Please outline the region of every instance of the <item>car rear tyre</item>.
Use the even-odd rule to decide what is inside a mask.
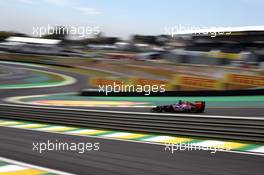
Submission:
[[[191,113],[195,113],[196,112],[196,108],[195,107],[191,107],[190,110]]]

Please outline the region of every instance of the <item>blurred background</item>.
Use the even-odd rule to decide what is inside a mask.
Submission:
[[[132,84],[166,84],[166,90],[209,90],[250,89],[258,89],[264,86],[264,28],[261,24],[262,15],[260,7],[264,2],[256,1],[238,0],[234,2],[224,1],[220,3],[208,1],[201,3],[195,3],[188,0],[184,2],[176,1],[157,1],[153,3],[148,0],[141,2],[106,1],[98,2],[93,1],[45,0],[38,1],[28,0],[13,0],[8,2],[1,1],[0,24],[0,59],[4,61],[10,60],[14,61],[73,67],[77,71],[90,69],[89,73],[81,73],[87,76],[87,88],[96,88],[100,84],[111,84],[115,81],[120,81]]]

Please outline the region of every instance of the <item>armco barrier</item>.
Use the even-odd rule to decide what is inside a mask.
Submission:
[[[249,141],[260,142],[264,142],[264,118],[250,117],[211,116],[203,115],[179,114],[165,114],[149,113],[127,112],[105,111],[68,109],[29,106],[13,105],[6,105],[2,104],[0,107],[0,116],[3,118],[29,121],[40,122],[87,127],[110,129],[115,130],[122,130],[153,133],[172,135],[195,136],[222,139],[229,139]]]

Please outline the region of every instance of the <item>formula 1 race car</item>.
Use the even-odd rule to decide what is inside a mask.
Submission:
[[[188,102],[183,102],[180,100],[177,104],[165,105],[161,106],[157,106],[151,109],[152,112],[177,112],[194,113],[203,113],[205,109],[205,102],[203,101],[195,101],[194,103]]]

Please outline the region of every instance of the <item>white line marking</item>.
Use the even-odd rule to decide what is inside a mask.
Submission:
[[[33,98],[37,98],[44,97],[50,95],[73,95],[78,93],[75,92],[71,92],[67,93],[57,93],[49,94],[35,95],[21,96],[9,97],[4,99],[4,101],[11,103],[24,104],[30,104],[30,102],[25,102],[21,101],[22,99]]]
[[[41,125],[39,124],[34,124],[36,123],[32,124],[27,124],[19,125],[9,126],[11,127],[18,128],[31,127],[36,127]]]
[[[132,133],[122,132],[119,132],[115,133],[102,135],[102,137],[120,137],[132,135]]]
[[[177,137],[167,136],[155,136],[151,138],[143,139],[143,140],[151,142],[159,142],[169,140],[174,139]]]
[[[22,162],[18,161],[3,157],[0,157],[0,161],[1,160],[8,163],[15,164],[21,166],[27,167],[35,169],[37,169],[53,173],[63,175],[76,175],[74,174],[65,172],[52,169],[39,166],[35,165]]]
[[[260,152],[264,153],[264,146],[261,146],[261,147],[250,150],[250,151],[255,152]]]
[[[64,133],[75,134],[79,134],[87,132],[94,132],[98,130],[92,129],[80,129],[82,130],[72,131],[67,131]]]
[[[17,65],[27,66],[30,67],[42,68],[46,68],[48,67],[44,65],[40,65],[31,63],[24,63],[12,61],[0,61],[0,64]]]
[[[0,173],[12,172],[26,170],[29,168],[25,167],[24,167],[16,165],[3,165],[5,166],[0,166]]]
[[[35,129],[33,130],[42,131],[48,131],[59,130],[63,129],[62,130],[67,128],[69,127],[63,126],[50,126],[52,127],[41,128]]]

